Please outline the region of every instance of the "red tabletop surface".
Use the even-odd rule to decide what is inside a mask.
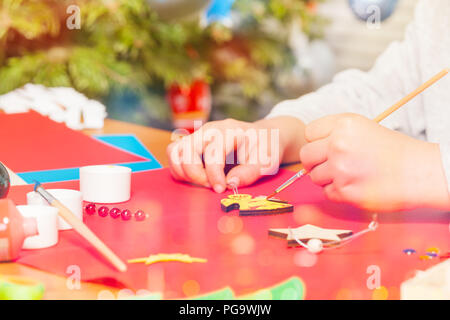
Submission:
[[[449,249],[449,214],[426,210],[404,213],[378,215],[380,225],[377,231],[369,233],[339,249],[326,251],[316,256],[310,254],[303,248],[288,248],[285,241],[269,237],[267,229],[294,227],[309,224],[332,229],[349,229],[357,232],[367,227],[373,214],[345,205],[333,203],[325,199],[321,188],[317,187],[306,177],[284,192],[281,197],[295,205],[295,212],[271,216],[239,217],[237,212],[223,213],[220,207],[220,200],[230,193],[219,195],[209,190],[175,182],[167,169],[135,173],[132,177],[132,200],[116,206],[134,211],[140,209],[149,214],[149,218],[142,222],[115,220],[110,217],[84,216],[85,223],[123,259],[137,258],[159,253],[183,253],[207,259],[207,263],[184,264],[175,262],[150,265],[130,264],[127,273],[117,272],[74,231],[61,231],[58,245],[48,249],[23,251],[18,262],[65,276],[68,266],[79,265],[82,279],[116,286],[164,292],[164,298],[177,298],[214,291],[229,286],[239,295],[273,285],[294,275],[302,278],[306,285],[306,299],[331,299],[338,298],[371,299],[374,290],[366,285],[374,269],[380,270],[381,285],[386,288],[390,298],[399,299],[399,287],[402,282],[414,275],[415,270],[424,270],[437,263],[439,259],[424,261],[418,258],[430,247],[436,247],[446,253]],[[265,178],[254,186],[240,189],[240,193],[247,193],[255,196],[269,194],[273,188],[292,175],[290,171],[281,171],[277,176]],[[19,186],[12,188],[9,196],[18,204],[25,204],[25,193],[31,190],[32,186]],[[78,181],[46,184],[50,187],[79,189]],[[408,248],[416,249],[417,254],[409,256],[402,252]]]

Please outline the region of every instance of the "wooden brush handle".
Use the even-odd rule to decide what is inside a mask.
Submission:
[[[74,229],[76,231],[93,246],[121,272],[125,272],[127,268],[126,264],[108,247],[77,217],[66,207],[62,203],[56,200],[51,203],[51,205],[57,208],[60,216],[70,224]]]
[[[448,69],[445,69],[439,73],[412,92],[399,101],[395,104],[386,110],[381,114],[374,119],[374,121],[378,123],[384,120],[385,119],[394,112],[403,106],[414,98],[421,93],[434,84],[446,75],[447,75],[449,71]]]

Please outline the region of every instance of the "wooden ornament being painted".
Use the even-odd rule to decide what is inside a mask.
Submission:
[[[267,215],[278,214],[285,213],[293,211],[293,205],[287,203],[281,202],[271,201],[267,200],[264,196],[254,198],[250,195],[246,194],[234,194],[229,196],[226,198],[221,200],[221,207],[224,212],[229,212],[235,210],[239,210],[239,214],[242,216]]]

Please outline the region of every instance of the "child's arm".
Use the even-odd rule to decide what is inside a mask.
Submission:
[[[306,127],[305,133],[308,143],[301,150],[301,159],[306,169],[310,171],[310,178],[317,184],[323,186],[326,194],[331,200],[346,202],[372,211],[394,211],[411,209],[419,207],[429,207],[446,210],[450,209],[450,199],[439,145],[414,139],[406,135],[383,127],[369,119],[355,114],[342,114],[322,118],[313,122]]]
[[[313,121],[334,114],[350,113],[360,114],[372,119],[383,111],[389,106],[412,91],[434,73],[446,66],[437,65],[420,71],[420,48],[424,45],[418,41],[423,30],[422,26],[438,13],[439,7],[436,3],[430,6],[426,1],[421,1],[417,8],[416,20],[408,27],[404,42],[394,43],[381,55],[373,69],[366,73],[355,70],[346,71],[337,75],[332,83],[313,93],[294,100],[282,102],[274,108],[267,118],[285,116],[289,115],[297,118],[307,125]],[[413,137],[424,138],[425,126],[425,117],[422,98],[419,96],[402,109],[397,111],[381,123],[386,127],[406,133]],[[439,180],[448,182],[444,185],[436,182],[433,186],[442,190],[434,194],[441,194],[446,191],[450,191],[450,142],[434,146],[434,156],[437,149],[440,157],[439,162],[435,159],[431,164],[439,176]],[[439,205],[432,201],[437,206],[442,207],[442,200]],[[359,136],[360,132],[354,132],[355,136]],[[415,155],[410,155],[413,163]],[[296,160],[291,157],[285,161]],[[421,144],[417,140],[417,145]]]
[[[419,3],[416,20],[408,26],[404,41],[392,43],[378,59],[374,67],[368,73],[357,70],[347,70],[336,75],[333,82],[313,93],[303,96],[298,99],[285,101],[275,106],[267,118],[272,118],[282,116],[291,116],[302,120],[306,124],[323,117],[334,114],[349,113],[361,114],[368,118],[373,118],[407,94],[415,89],[426,80],[445,66],[435,66],[435,70],[427,70],[429,76],[419,69],[420,63],[420,45],[419,41],[424,11],[429,15],[426,1]],[[417,136],[423,132],[425,128],[422,98],[417,97],[404,108],[394,113],[382,123],[386,127],[407,133],[412,136]]]
[[[355,113],[370,118],[375,117],[423,83],[423,80],[418,77],[414,66],[401,63],[403,55],[409,57],[414,54],[405,49],[406,44],[397,44],[392,46],[378,61],[375,67],[368,73],[357,70],[349,70],[339,73],[334,79],[332,83],[314,92],[293,100],[284,101],[275,106],[271,112],[266,118],[270,119],[275,117],[286,116],[296,117],[306,124],[328,115],[347,113]],[[412,135],[417,135],[424,130],[422,101],[419,97],[409,103],[407,108],[401,109],[382,122],[385,127]],[[414,115],[417,122],[411,125],[409,115]]]
[[[302,159],[307,167],[313,169],[313,180],[320,185],[331,185],[325,189],[331,198],[351,202],[360,206],[385,210],[403,209],[421,206],[449,208],[448,189],[450,185],[446,183],[445,175],[450,179],[450,144],[440,146],[416,140],[377,125],[365,118],[343,115],[338,117],[351,118],[352,130],[340,130],[346,125],[330,123],[323,126],[337,132],[347,132],[346,135],[335,134],[331,136],[339,136],[340,146],[347,146],[345,152],[333,153],[327,149],[330,143],[323,143],[321,152],[309,145],[320,145],[319,141],[328,139],[311,139],[308,145],[305,136],[305,126],[318,119],[328,115],[350,112],[362,114],[372,119],[423,82],[422,77],[428,78],[442,67],[437,65],[435,70],[427,70],[429,76],[419,71],[419,45],[416,38],[417,28],[413,23],[409,28],[404,42],[393,44],[379,59],[375,67],[368,73],[353,70],[339,74],[333,83],[314,93],[296,100],[287,101],[276,106],[268,118],[254,123],[227,120],[209,123],[204,126],[205,131],[196,133],[172,144],[168,149],[172,173],[175,178],[214,188],[218,192],[222,192],[231,181],[240,186],[251,184],[263,174],[261,162],[252,163],[250,155],[259,154],[260,146],[265,146],[266,151],[262,158],[274,157],[283,162],[292,162],[300,160],[300,148],[307,145],[302,151]],[[418,136],[426,129],[420,96],[382,123],[388,127],[406,132],[413,136]],[[276,151],[266,147],[272,145],[268,139],[258,139],[254,145],[246,146],[246,135],[242,132],[230,148],[219,139],[205,139],[204,132],[211,130],[223,133],[228,129],[259,130],[279,129],[279,143]],[[225,155],[236,148],[241,164],[224,176]],[[330,162],[339,168],[318,170],[322,163],[327,163],[326,159],[315,156],[331,157]],[[428,4],[424,0],[418,8],[418,12],[425,12]],[[278,162],[268,170],[277,170]],[[324,178],[319,172],[329,172]],[[359,146],[351,151],[348,146]],[[336,178],[338,183],[329,183]],[[385,161],[376,161],[372,159],[385,159]],[[203,155],[205,166],[201,163]]]
[[[425,0],[418,3],[415,20],[408,26],[403,42],[394,42],[380,55],[372,69],[368,72],[352,69],[338,73],[331,83],[312,93],[293,100],[284,101],[275,106],[267,118],[282,116],[292,116],[301,119],[305,124],[331,114],[350,113],[361,114],[368,118],[373,118],[405,96],[446,66],[438,65],[428,67],[426,71],[421,69],[421,47],[426,44],[421,43],[424,36],[423,23],[430,23],[430,17],[436,14],[437,6],[429,5]],[[418,97],[409,103],[408,107],[396,112],[383,122],[386,127],[416,136],[425,128],[422,99]],[[414,123],[409,122],[413,117]],[[359,46],[355,43],[355,47]]]
[[[167,150],[172,176],[177,180],[190,182],[205,187],[212,188],[220,194],[232,185],[237,187],[251,184],[264,175],[276,173],[282,160],[289,161],[299,161],[300,147],[305,144],[304,133],[305,126],[302,121],[294,117],[285,117],[281,116],[270,119],[265,119],[252,123],[244,122],[231,119],[206,123],[203,127],[192,134],[170,144]],[[240,164],[230,170],[226,177],[224,171],[227,160],[227,155],[235,150]]]

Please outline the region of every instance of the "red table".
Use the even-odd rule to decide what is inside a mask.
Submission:
[[[316,257],[309,255],[304,249],[287,248],[284,241],[268,238],[267,233],[268,228],[293,227],[307,223],[334,229],[350,229],[356,231],[366,228],[371,218],[371,213],[364,213],[350,207],[326,202],[319,188],[315,188],[306,180],[299,182],[304,188],[287,190],[283,196],[295,203],[295,213],[276,216],[239,218],[236,213],[224,214],[217,205],[222,197],[204,189],[198,189],[172,182],[166,170],[152,173],[151,183],[145,175],[136,175],[132,205],[151,212],[151,218],[144,223],[132,222],[133,228],[124,226],[125,222],[91,216],[86,222],[103,238],[116,238],[118,243],[113,244],[121,257],[129,258],[141,257],[143,251],[133,244],[137,242],[136,233],[147,243],[148,254],[162,252],[179,252],[208,258],[208,263],[187,265],[177,263],[161,264],[148,267],[141,265],[132,266],[129,271],[138,275],[146,272],[148,282],[129,280],[126,275],[121,280],[135,290],[144,288],[154,291],[164,291],[166,298],[179,298],[208,292],[231,286],[238,295],[273,285],[294,275],[299,276],[306,283],[307,299],[344,299],[399,298],[399,284],[414,274],[415,269],[427,269],[440,260],[423,261],[418,258],[430,247],[437,247],[446,253],[449,249],[449,214],[428,211],[379,215],[380,227],[375,233],[370,233],[340,249],[326,252]],[[166,161],[163,151],[168,142],[168,134],[151,129],[109,121],[104,132],[135,133],[164,165]],[[47,284],[46,298],[95,298],[101,287],[83,284],[86,294],[61,289],[64,278],[35,275]],[[0,273],[27,273],[29,268],[19,267],[15,264],[0,265]],[[374,276],[379,276],[382,287],[374,291],[370,284]],[[255,190],[266,192],[277,182],[265,182]],[[401,251],[410,247],[417,251],[416,255],[408,256]],[[107,278],[116,277],[113,270],[105,269],[103,275]],[[83,246],[76,237],[69,237],[63,245],[75,241],[79,246]],[[87,277],[95,269],[84,268]],[[61,186],[77,188],[76,182]],[[290,175],[287,171],[278,182]],[[63,259],[61,268],[70,261]],[[61,281],[56,287],[50,281]],[[155,149],[149,142],[159,145]]]

